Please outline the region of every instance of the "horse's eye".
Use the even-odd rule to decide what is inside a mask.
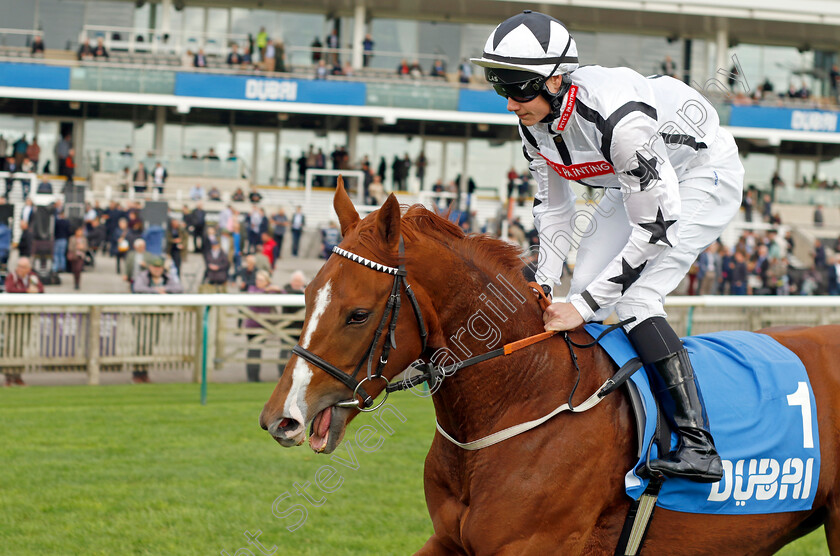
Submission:
[[[347,320],[347,324],[361,324],[366,322],[370,313],[366,311],[359,310],[352,313]]]

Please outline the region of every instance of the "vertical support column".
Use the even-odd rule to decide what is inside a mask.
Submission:
[[[201,48],[206,48],[207,44],[207,40],[209,24],[209,8],[204,6],[203,12],[202,38],[200,44]]]
[[[691,84],[691,74],[692,52],[692,39],[688,38],[683,38],[683,51],[682,72],[683,82],[687,84]]]
[[[153,148],[157,156],[162,156],[164,149],[164,132],[166,120],[166,107],[162,106],[157,106],[155,110],[155,123]]]
[[[160,34],[161,40],[164,46],[163,50],[169,52],[171,49],[170,39],[171,33],[172,0],[161,0],[160,8]]]
[[[205,311],[205,307],[194,307],[195,331],[196,335],[195,340],[195,344],[193,372],[192,378],[194,383],[198,383],[202,378],[203,358],[204,354],[205,332],[204,325]]]
[[[468,166],[468,158],[469,142],[471,135],[471,124],[466,125],[466,135],[464,143],[463,156],[461,174],[461,178],[459,186],[459,190],[461,194],[461,209],[467,211],[471,210],[471,200],[469,196],[468,181],[469,183]]]
[[[354,29],[352,39],[352,67],[357,70],[363,67],[363,48],[362,43],[364,39],[365,35],[366,9],[362,0],[358,0],[354,10]]]
[[[100,381],[100,365],[99,361],[100,357],[101,313],[101,307],[97,306],[91,306],[88,314],[89,318],[88,339],[88,363],[87,367],[88,381],[88,385],[98,385]]]
[[[358,116],[350,116],[348,119],[347,144],[347,151],[351,165],[354,164],[357,158],[357,143],[360,126],[360,120]]]
[[[728,25],[726,20],[722,18],[718,18],[718,26],[716,34],[716,43],[715,62],[716,66],[711,73],[715,74],[719,69],[727,70],[729,69],[728,58],[729,40],[728,33]]]

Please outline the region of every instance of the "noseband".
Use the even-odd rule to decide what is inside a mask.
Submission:
[[[391,349],[396,349],[395,330],[401,305],[401,291],[403,287],[413,309],[418,326],[422,345],[421,353],[425,351],[428,333],[415,295],[407,281],[404,261],[396,268],[375,262],[335,246],[331,252],[371,269],[394,276],[391,292],[378,327],[365,355],[360,359],[352,374],[349,374],[298,344],[293,348],[292,352],[312,365],[322,370],[352,390],[354,397],[334,404],[339,407],[357,408],[362,411],[373,411],[382,405],[388,397],[389,389],[385,389],[386,397],[375,407],[371,407],[374,399],[361,387],[364,382],[376,379],[384,381],[387,386],[388,379],[382,376]],[[388,332],[374,373],[373,367],[376,347],[387,326]],[[404,259],[404,241],[400,236],[399,245],[400,260]],[[366,360],[366,375],[361,381],[357,378]]]

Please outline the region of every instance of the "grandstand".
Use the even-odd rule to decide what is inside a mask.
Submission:
[[[22,135],[38,137],[42,155],[35,171],[59,187],[54,147],[68,133],[76,150],[76,179],[88,183],[88,200],[134,198],[126,178],[143,161],[147,169],[161,161],[169,175],[165,191],[153,197],[169,201],[173,210],[192,204],[187,193],[194,184],[221,189],[220,202],[209,204],[210,213],[221,209],[236,189],[260,188],[271,207],[303,204],[313,230],[330,219],[329,190],[303,193],[307,154],[321,149],[327,160],[339,144],[348,152],[343,169],[358,169],[366,157],[372,171],[381,170],[386,193],[395,187],[395,158],[425,156],[422,179],[413,163],[401,186],[404,203],[428,198],[435,182],[460,193],[460,209],[466,209],[469,179],[473,181],[477,228],[497,230],[508,193],[508,172],[525,170],[513,117],[464,60],[480,52],[491,25],[521,8],[519,4],[490,0],[475,0],[454,6],[448,3],[326,2],[272,5],[202,1],[39,0],[25,5],[6,0],[0,3],[10,15],[0,33],[0,133],[9,145]],[[673,75],[703,90],[716,105],[722,121],[736,137],[747,173],[746,184],[773,194],[775,213],[808,245],[818,236],[811,223],[814,204],[823,204],[827,222],[818,233],[830,237],[840,204],[840,136],[837,119],[836,23],[840,20],[840,7],[815,1],[791,5],[775,0],[756,5],[746,0],[726,3],[709,0],[687,4],[673,0],[651,4],[634,0],[557,2],[543,3],[541,8],[564,21],[576,37],[583,63],[629,66],[644,74],[660,73],[666,56],[674,61]],[[531,226],[527,201],[514,209],[525,227]],[[107,55],[84,55],[86,41],[95,46],[100,40]],[[260,30],[276,49],[274,59],[266,57]],[[319,63],[327,61],[326,79],[318,79]],[[234,47],[252,58],[229,58]],[[416,69],[400,73],[403,62]]]

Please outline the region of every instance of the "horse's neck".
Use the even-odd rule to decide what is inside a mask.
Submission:
[[[561,404],[571,393],[577,374],[572,364],[567,343],[559,335],[506,356],[502,356],[459,370],[452,376],[446,377],[434,396],[437,418],[443,427],[461,441],[474,440],[501,428],[539,417]],[[434,362],[442,366],[488,352],[509,343],[543,332],[542,311],[531,293],[497,275],[488,281],[476,280],[461,284],[460,293],[441,303],[437,310],[446,347],[437,351],[438,358]],[[609,367],[596,372],[594,363],[596,351],[577,349],[577,354],[583,371],[575,404],[592,393],[606,378]],[[578,341],[583,341],[586,335],[578,333]]]

